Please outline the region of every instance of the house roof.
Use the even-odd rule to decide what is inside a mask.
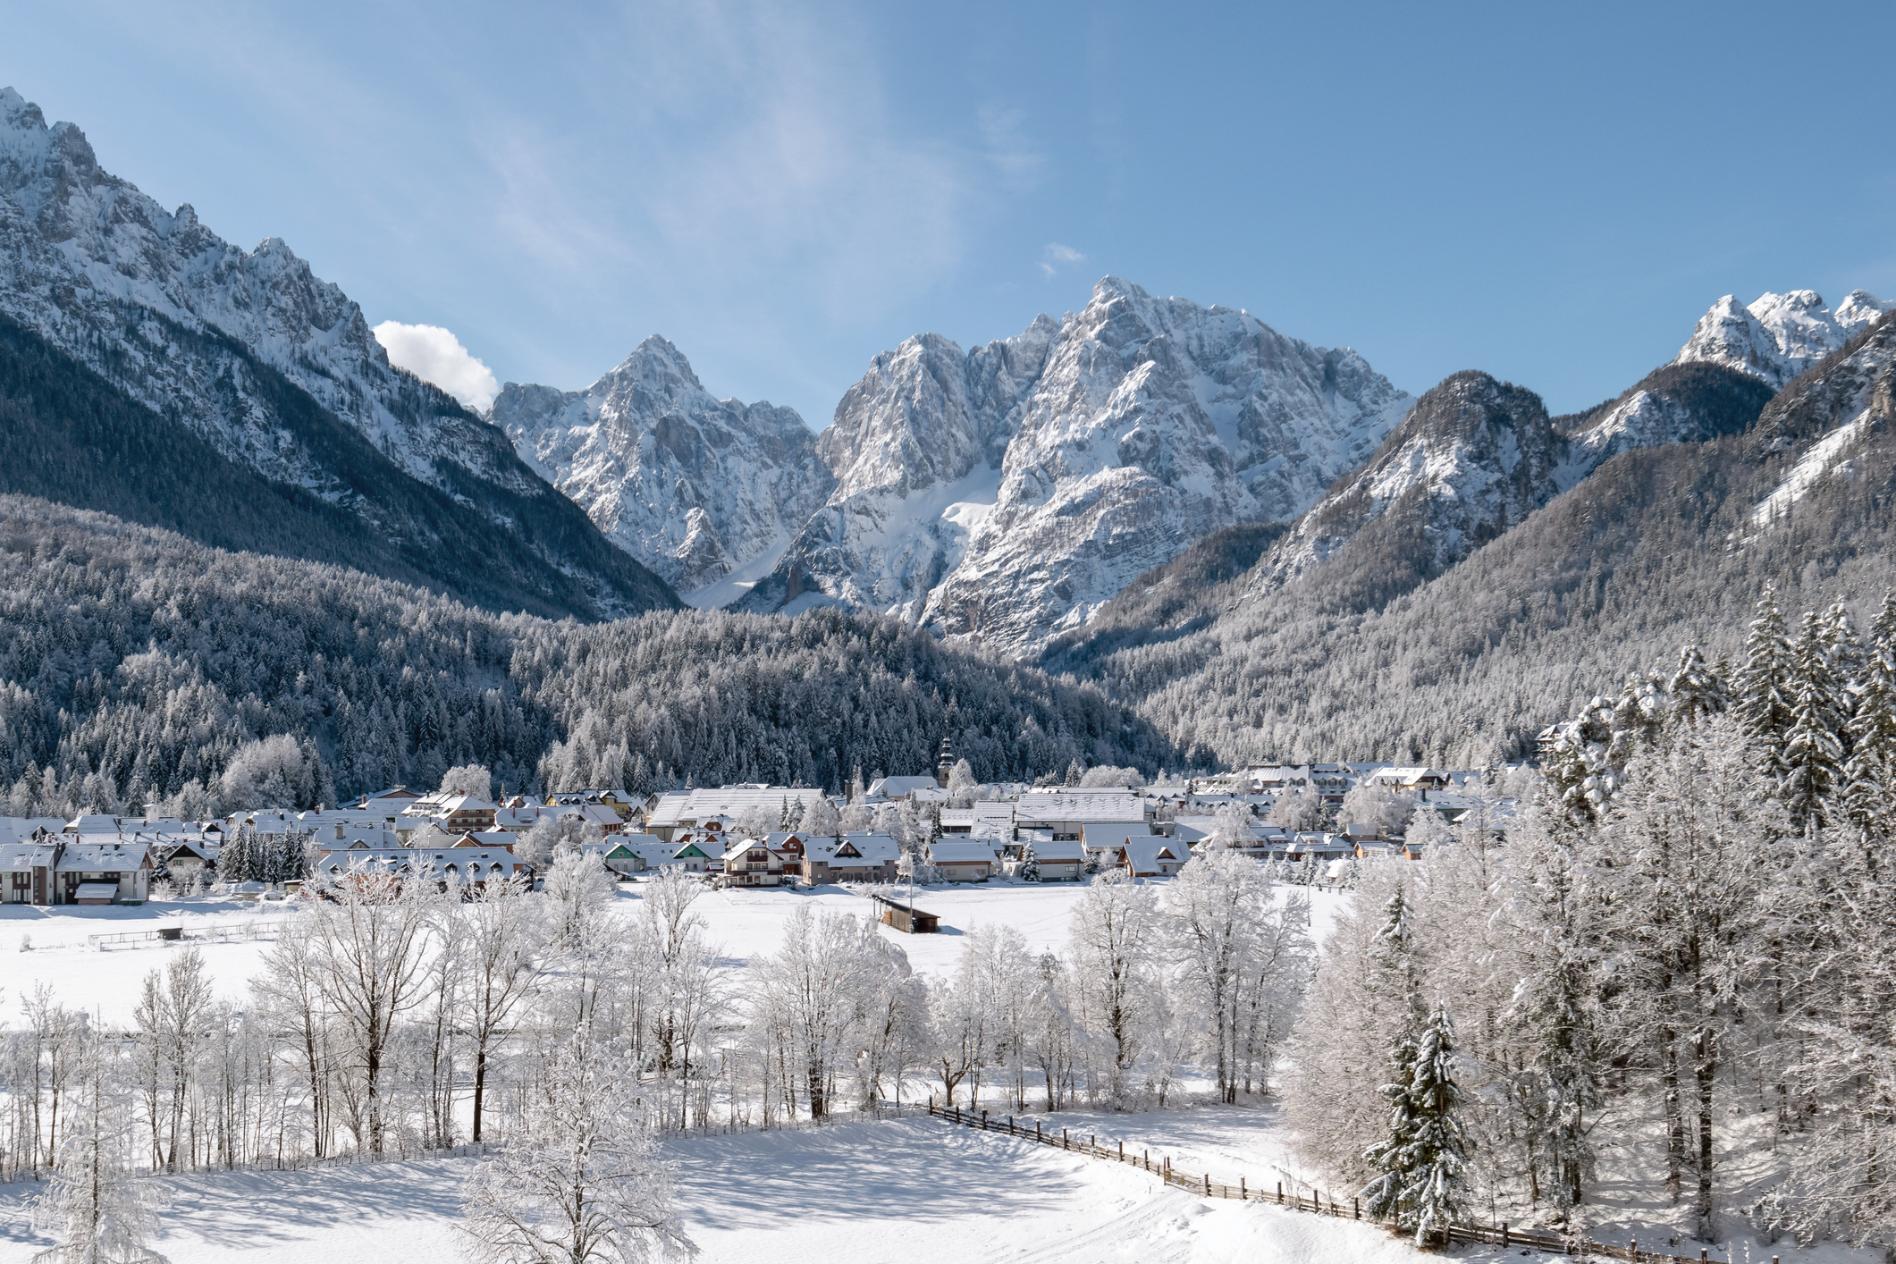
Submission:
[[[1036,840],[1028,846],[1027,851],[1036,861],[1047,863],[1066,863],[1083,862],[1085,858],[1085,847],[1079,840]]]
[[[934,776],[915,775],[883,777],[871,783],[867,789],[868,796],[872,798],[897,799],[908,796],[919,790],[935,791],[939,787]]]
[[[821,789],[747,784],[667,793],[660,796],[647,819],[648,827],[666,828],[686,824],[697,824],[713,817],[735,817],[756,809],[780,812],[786,803],[799,815],[811,802],[825,796]]]
[[[1015,806],[1015,820],[1020,823],[1067,821],[1084,822],[1145,821],[1145,803],[1139,796],[1124,790],[1056,791],[1034,791],[1024,795]]]
[[[1129,864],[1135,873],[1157,873],[1161,861],[1182,862],[1190,858],[1190,849],[1174,840],[1148,835],[1127,838],[1121,846]]]
[[[141,843],[83,842],[66,844],[60,851],[55,868],[62,872],[106,872],[135,870],[149,861],[149,848]]]
[[[991,864],[995,861],[995,849],[987,842],[977,839],[942,838],[935,841],[930,848],[930,859],[937,864],[985,862]]]
[[[850,833],[835,841],[826,839],[810,844],[806,850],[806,857],[838,868],[874,867],[898,860],[902,851],[893,836],[869,833]]]

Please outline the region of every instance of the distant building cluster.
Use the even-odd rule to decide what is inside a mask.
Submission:
[[[621,878],[672,867],[740,888],[895,882],[1073,881],[1112,868],[1142,879],[1172,876],[1212,838],[1265,862],[1303,867],[1318,877],[1334,877],[1336,865],[1383,854],[1417,858],[1427,844],[1406,827],[1419,807],[1451,825],[1481,803],[1501,815],[1511,806],[1482,785],[1482,772],[1372,764],[1257,765],[1220,775],[1151,784],[964,786],[951,793],[948,759],[934,775],[883,777],[841,799],[816,788],[751,783],[642,795],[603,787],[491,800],[475,795],[387,788],[343,808],[302,811],[262,808],[201,822],[159,817],[0,818],[0,902],[43,905],[134,904],[149,899],[155,883],[255,897],[281,892],[308,877],[377,869],[449,884],[533,878],[546,858],[533,843],[549,836],[577,847]],[[1353,793],[1366,787],[1385,820],[1345,820]]]

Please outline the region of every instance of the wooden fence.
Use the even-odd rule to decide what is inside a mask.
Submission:
[[[1208,1173],[1194,1174],[1174,1166],[1168,1156],[1154,1156],[1148,1148],[1128,1148],[1122,1140],[1101,1142],[1095,1133],[1079,1138],[1063,1127],[1056,1132],[1044,1126],[1044,1117],[1035,1117],[1030,1127],[1025,1119],[992,1117],[987,1110],[975,1111],[937,1105],[931,1100],[926,1113],[948,1123],[1009,1136],[1098,1159],[1130,1164],[1160,1179],[1163,1183],[1207,1197],[1268,1203],[1296,1211],[1358,1221],[1366,1220],[1359,1198],[1341,1200],[1318,1189],[1306,1194],[1277,1180],[1255,1184],[1240,1175],[1235,1185],[1214,1181]],[[1480,1244],[1541,1250],[1556,1254],[1633,1262],[1637,1264],[1734,1264],[1728,1253],[1715,1256],[1705,1247],[1692,1257],[1645,1249],[1632,1242],[1620,1245],[1591,1241],[1544,1230],[1521,1230],[1502,1223],[1493,1226],[1455,1225],[1446,1232],[1446,1245]],[[1366,1219],[1401,1237],[1409,1231],[1371,1216]]]

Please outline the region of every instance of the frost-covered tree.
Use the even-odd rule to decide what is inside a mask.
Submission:
[[[439,793],[446,795],[467,796],[488,801],[493,798],[492,772],[486,765],[470,763],[449,768],[443,775],[438,786]]]
[[[1166,889],[1161,902],[1165,951],[1179,973],[1178,1007],[1201,1044],[1209,1046],[1217,1088],[1224,1101],[1236,1102],[1240,1087],[1260,1061],[1268,1068],[1271,1052],[1287,1030],[1301,992],[1308,960],[1308,943],[1300,924],[1304,906],[1279,897],[1259,863],[1214,841],[1193,857]]]
[[[54,1245],[32,1257],[43,1264],[163,1264],[164,1259],[148,1246],[157,1231],[157,1202],[149,1183],[134,1176],[131,1104],[123,1088],[125,1069],[100,1038],[86,1040],[72,1079],[66,1130],[48,1186],[33,1205],[33,1220],[38,1231],[53,1238]]]
[[[507,1144],[485,1156],[465,1185],[462,1253],[479,1264],[635,1264],[690,1255],[691,1246],[675,1210],[672,1181],[640,1104],[635,1076],[629,1076],[611,1040],[587,1023],[575,1030],[547,1035],[533,1052],[537,1073],[521,1086],[507,1122]]]
[[[1299,830],[1315,829],[1321,822],[1323,814],[1320,798],[1313,789],[1306,786],[1292,788],[1278,795],[1273,801],[1267,817],[1269,823],[1288,829]]]
[[[1838,675],[1832,656],[1832,645],[1822,618],[1815,611],[1805,614],[1793,653],[1793,669],[1790,685],[1790,712],[1775,762],[1780,770],[1780,796],[1796,827],[1825,825],[1831,799],[1837,789],[1842,771],[1847,720],[1844,701],[1848,686]]]
[[[1782,777],[1781,756],[1791,721],[1792,699],[1788,692],[1793,676],[1793,658],[1784,618],[1777,604],[1775,590],[1768,585],[1760,599],[1745,644],[1744,661],[1737,680],[1737,710],[1746,731],[1757,743],[1769,776]]]
[[[1134,1069],[1148,1035],[1154,990],[1159,984],[1153,955],[1160,926],[1154,889],[1136,882],[1119,869],[1096,877],[1075,907],[1069,931],[1069,943],[1082,1024],[1099,1047],[1104,1061],[1102,1082],[1089,1080],[1089,1089],[1102,1094],[1116,1108],[1130,1103]]]

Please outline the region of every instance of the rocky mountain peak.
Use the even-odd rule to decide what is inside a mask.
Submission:
[[[1800,289],[1783,293],[1767,292],[1743,306],[1731,295],[1722,296],[1702,318],[1675,360],[1678,364],[1699,361],[1723,364],[1755,376],[1779,388],[1843,345],[1853,335],[1888,308],[1863,290],[1853,291],[1833,312],[1816,290]]]

